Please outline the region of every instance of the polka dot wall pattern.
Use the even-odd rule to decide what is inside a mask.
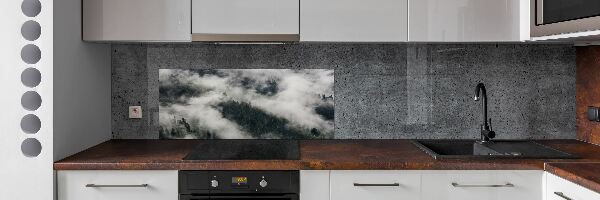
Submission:
[[[36,17],[42,12],[42,3],[38,0],[23,0],[21,4],[21,10],[27,19],[21,26],[21,36],[26,43],[21,49],[20,55],[25,67],[21,75],[21,82],[28,90],[22,94],[21,101],[21,107],[27,114],[22,117],[20,124],[21,129],[28,137],[21,142],[21,151],[25,157],[36,157],[42,152],[42,145],[39,140],[35,137],[42,127],[40,118],[36,115],[36,111],[42,106],[42,97],[35,89],[41,84],[41,79],[42,75],[36,64],[43,58],[42,53],[36,42],[42,36],[42,26],[36,21]]]

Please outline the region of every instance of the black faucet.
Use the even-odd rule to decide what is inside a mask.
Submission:
[[[491,124],[491,119],[489,119],[489,123],[488,124],[487,109],[487,98],[486,89],[483,83],[478,83],[476,87],[474,99],[475,101],[479,101],[480,99],[484,99],[482,100],[483,118],[483,124],[481,124],[481,142],[488,142],[493,138],[495,137],[495,133],[492,129]],[[481,91],[481,96],[480,94]]]

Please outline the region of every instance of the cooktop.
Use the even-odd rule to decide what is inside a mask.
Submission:
[[[248,139],[246,140],[228,139],[222,140],[203,140],[189,153],[182,160],[300,160],[299,143],[295,140],[264,140]]]

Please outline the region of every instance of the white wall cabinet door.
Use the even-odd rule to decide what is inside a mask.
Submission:
[[[192,0],[192,31],[194,40],[204,40],[199,38],[205,38],[218,37],[227,39],[226,35],[245,35],[245,37],[260,35],[294,35],[297,39],[299,32],[299,0]]]
[[[191,41],[191,15],[190,0],[83,0],[83,39],[87,41],[149,41],[153,42],[172,41]]]
[[[365,171],[359,170],[353,170],[349,171],[345,170],[333,170],[331,173],[330,183],[331,193],[331,200],[363,200],[367,199],[372,200],[416,200],[420,199],[421,184],[419,171],[408,171],[388,170],[384,171],[374,170],[369,170]]]
[[[546,172],[545,175],[546,182],[545,195],[545,200],[564,200],[568,199],[577,200],[596,200],[600,199],[600,194],[578,185],[574,183],[568,181],[557,176]]]
[[[178,171],[170,170],[159,171],[155,170],[127,171],[98,170],[92,171],[78,170],[57,171],[57,194],[58,200],[130,200],[134,199],[153,200],[176,200],[179,198],[178,193]],[[142,184],[147,184],[147,187],[134,187]],[[88,184],[95,184],[97,187],[89,187]],[[129,187],[118,187],[120,186],[131,186]]]
[[[543,171],[539,171],[531,170],[523,171],[489,170],[491,171],[468,170],[456,171],[452,170],[448,171],[423,171],[422,178],[422,200],[542,200],[542,183]]]
[[[358,42],[402,42],[407,41],[408,4],[407,0],[302,0],[300,12],[300,33],[300,41],[307,41]]]
[[[525,0],[409,0],[409,41],[422,42],[462,42],[495,41],[518,41],[529,40],[530,20],[529,1]]]

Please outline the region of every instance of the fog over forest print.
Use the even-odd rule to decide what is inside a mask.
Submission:
[[[159,69],[159,119],[160,127],[159,131],[161,139],[332,139],[334,130],[334,70],[324,69],[304,69],[300,70],[286,69]]]

